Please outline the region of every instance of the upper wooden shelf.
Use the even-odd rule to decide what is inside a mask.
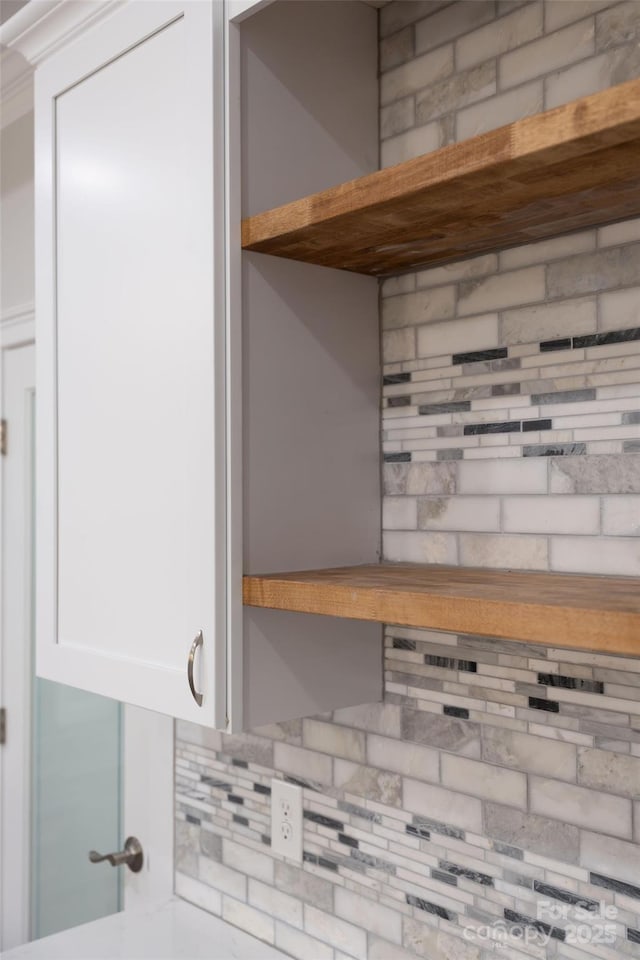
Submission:
[[[640,656],[640,583],[637,579],[405,564],[378,564],[258,576],[245,576],[243,582],[244,603],[248,605],[471,634],[635,656]]]
[[[640,78],[523,120],[251,217],[242,222],[242,248],[301,261],[379,276],[449,261],[640,215]]]

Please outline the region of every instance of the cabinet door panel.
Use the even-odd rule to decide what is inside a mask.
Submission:
[[[49,507],[42,503],[40,531],[45,546],[39,569],[39,591],[50,598],[38,621],[38,670],[46,676],[188,719],[220,724],[224,718],[225,611],[224,606],[224,490],[216,464],[224,457],[223,404],[224,348],[216,268],[221,240],[215,233],[217,144],[214,125],[217,100],[215,47],[221,39],[217,4],[131,3],[43,68],[37,87],[38,221],[39,264],[49,263],[49,284],[39,269],[38,330],[41,352],[41,436],[51,426],[40,474],[40,493],[54,487]],[[196,685],[205,694],[202,708],[197,708],[187,685],[186,667],[190,644],[201,629],[205,643],[196,660]]]

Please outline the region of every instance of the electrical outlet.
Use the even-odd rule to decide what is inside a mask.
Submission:
[[[271,783],[272,790],[271,797],[271,848],[273,852],[281,854],[291,860],[302,862],[302,842],[303,826],[302,803],[302,788],[274,778]]]

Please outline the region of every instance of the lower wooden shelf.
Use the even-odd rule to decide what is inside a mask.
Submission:
[[[640,579],[628,578],[405,564],[377,564],[243,577],[244,605],[348,618],[502,638],[526,642],[640,656]]]

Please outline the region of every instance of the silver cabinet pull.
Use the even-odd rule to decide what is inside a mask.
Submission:
[[[132,872],[136,873],[142,869],[143,863],[143,852],[142,847],[139,841],[136,837],[131,836],[126,839],[124,850],[117,852],[103,855],[94,850],[89,852],[89,860],[93,863],[99,863],[107,860],[113,867],[126,864]]]
[[[202,707],[203,698],[203,694],[197,692],[195,688],[193,675],[195,655],[197,649],[203,645],[203,636],[202,631],[199,631],[192,644],[190,650],[187,667],[187,674],[190,691],[197,705]]]

